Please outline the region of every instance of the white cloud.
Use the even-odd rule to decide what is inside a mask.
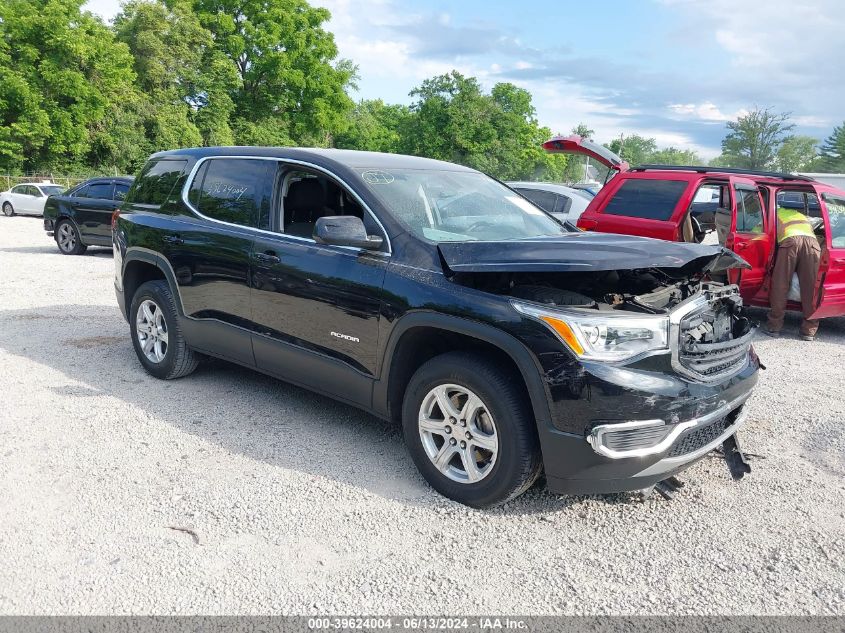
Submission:
[[[671,104],[667,107],[671,112],[683,118],[689,118],[698,119],[703,121],[724,122],[735,120],[739,117],[748,114],[747,109],[740,109],[732,113],[724,113],[713,103],[708,101],[698,104],[693,103],[681,104]]]

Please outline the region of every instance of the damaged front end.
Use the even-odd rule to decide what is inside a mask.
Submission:
[[[603,257],[588,248],[592,241],[578,239],[574,248],[563,239],[557,261],[553,244],[531,242],[529,248],[544,255],[533,259],[519,255],[512,244],[464,245],[440,250],[445,271],[451,282],[506,297],[517,312],[549,329],[568,352],[545,352],[550,364],[546,377],[564,375],[571,379],[550,381],[550,385],[580,384],[579,390],[561,386],[555,410],[562,432],[582,435],[595,453],[590,471],[602,481],[569,483],[565,464],[548,476],[560,490],[587,490],[599,492],[642,483],[645,488],[667,480],[710,451],[722,446],[733,478],[740,478],[748,468],[734,438],[745,419],[745,403],[755,382],[759,365],[751,344],[757,326],[744,315],[738,287],[714,281],[713,277],[731,267],[747,267],[744,261],[720,247],[695,247],[634,238],[622,238],[619,253],[610,249],[617,236],[605,237],[597,243],[606,249]],[[570,420],[589,418],[584,427],[574,428]],[[575,254],[591,252],[588,266]]]

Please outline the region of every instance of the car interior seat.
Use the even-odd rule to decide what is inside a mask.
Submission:
[[[304,178],[290,184],[284,204],[285,220],[284,232],[294,236],[311,238],[316,220],[320,217],[334,215],[334,211],[326,206],[326,192],[317,178]]]
[[[716,209],[714,216],[714,220],[719,244],[724,245],[730,232],[732,217],[731,210],[720,207]]]

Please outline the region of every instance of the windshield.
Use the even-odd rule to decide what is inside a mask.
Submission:
[[[489,177],[479,173],[436,170],[397,169],[393,170],[369,169],[361,172],[362,181],[415,236],[434,242],[480,240],[512,240],[567,233],[567,229],[537,207],[513,191]]]
[[[55,185],[53,186],[41,186],[41,190],[46,196],[55,195],[60,195],[64,190],[64,188],[60,186]]]

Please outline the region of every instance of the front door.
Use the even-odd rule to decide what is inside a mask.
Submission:
[[[388,253],[318,244],[311,238],[308,228],[318,217],[334,215],[363,215],[364,211],[356,199],[334,180],[321,174],[298,170],[288,170],[279,183],[283,221],[274,222],[278,235],[264,233],[255,239],[252,259],[253,313],[256,330],[253,345],[257,366],[292,382],[341,397],[352,403],[364,406],[370,406],[372,381],[376,369],[382,288],[389,257]],[[372,233],[380,230],[368,216],[364,221]]]
[[[845,192],[833,191],[821,192],[821,209],[825,224],[825,235],[826,245],[823,249],[815,299],[817,308],[811,318],[845,317]]]
[[[731,182],[733,201],[731,212],[731,222],[726,241],[725,246],[735,252],[751,265],[750,269],[732,269],[728,271],[729,282],[739,284],[741,296],[749,303],[766,298],[767,291],[764,287],[775,237],[776,226],[771,226],[773,214],[764,213],[763,197],[756,184],[748,179],[732,177]],[[717,227],[720,218],[716,215]]]

